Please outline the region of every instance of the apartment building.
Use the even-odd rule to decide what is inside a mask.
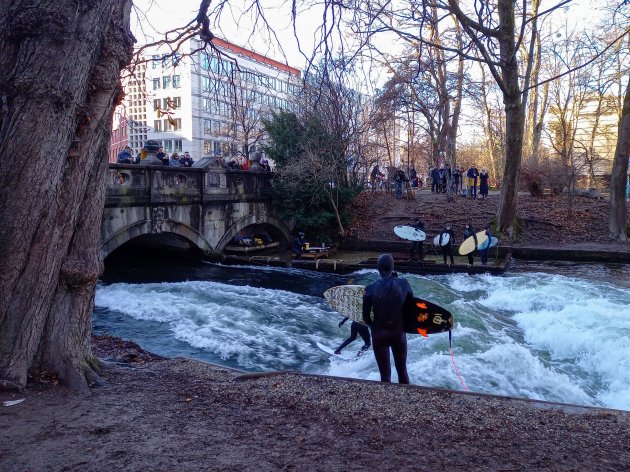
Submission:
[[[128,143],[136,153],[147,139],[159,140],[166,153],[189,151],[195,160],[205,155],[214,155],[226,158],[246,156],[265,141],[262,120],[271,116],[272,111],[298,111],[297,97],[301,91],[301,72],[297,69],[253,51],[216,38],[213,42],[218,51],[201,48],[201,44],[194,40],[183,45],[176,54],[166,47],[146,51],[141,68],[136,75],[137,79],[125,82],[126,97],[121,115],[127,116]]]

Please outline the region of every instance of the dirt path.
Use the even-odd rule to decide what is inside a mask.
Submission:
[[[132,345],[103,337],[95,341],[99,355],[130,363],[109,366],[104,372],[109,385],[93,390],[92,395],[70,396],[51,383],[34,383],[21,405],[0,408],[0,470],[8,472],[29,470],[124,471],[149,470],[156,471],[268,471],[289,470],[312,471],[345,470],[421,471],[438,470],[563,470],[630,470],[630,416],[627,412],[559,406],[526,401],[377,383],[291,374],[257,377],[182,358],[169,360],[144,353]],[[0,400],[17,397],[3,393]]]

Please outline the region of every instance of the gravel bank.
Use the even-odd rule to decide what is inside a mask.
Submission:
[[[141,470],[168,471],[382,470],[386,471],[463,470],[589,470],[630,470],[630,416],[628,412],[567,406],[414,387],[287,373],[257,376],[185,359],[164,359],[133,349],[127,352],[119,342],[115,356],[101,350],[98,354],[118,360],[103,371],[109,385],[96,389],[89,395],[71,396],[51,383],[34,385],[21,405],[0,408],[0,471],[42,470],[123,471]],[[2,392],[0,400],[18,398]]]

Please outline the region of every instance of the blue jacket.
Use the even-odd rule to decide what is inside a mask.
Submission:
[[[134,163],[134,159],[132,155],[133,154],[131,154],[125,150],[122,150],[117,157],[117,162],[120,163]]]

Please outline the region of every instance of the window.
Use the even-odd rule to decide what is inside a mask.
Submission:
[[[162,77],[162,84],[164,89],[170,88],[171,84],[171,77],[169,76],[166,76]]]
[[[204,156],[205,155],[209,155],[213,153],[213,142],[208,140],[204,140],[203,143]]]
[[[204,134],[208,134],[208,135],[212,134],[212,121],[208,119],[204,119],[203,122],[203,130]]]
[[[164,68],[168,67],[169,63],[169,54],[163,54],[162,57],[162,67]]]
[[[153,55],[152,58],[152,69],[156,69],[158,66],[159,61],[160,59],[158,55]]]
[[[169,97],[162,99],[162,110],[167,110],[169,107]]]
[[[180,88],[181,86],[180,80],[180,76],[178,75],[174,75],[172,78],[173,89],[174,88]]]
[[[160,132],[161,130],[161,120],[154,120],[154,129],[156,132]]]
[[[172,64],[173,66],[177,66],[182,57],[181,54],[177,53],[174,53],[172,57]]]
[[[211,113],[212,101],[209,99],[205,98],[203,101],[203,111],[209,113]]]
[[[172,108],[175,109],[180,109],[181,107],[181,97],[174,97],[171,102]]]
[[[202,80],[202,91],[205,92],[211,92],[214,88],[214,81],[208,77],[203,77]]]
[[[155,78],[154,80],[153,78],[153,90],[157,90],[160,89],[160,80],[159,78]]]
[[[219,155],[222,153],[222,149],[221,142],[219,141],[214,141],[213,144],[213,152],[215,155]]]
[[[181,130],[182,127],[181,122],[181,118],[177,118],[173,121],[175,121],[175,125],[173,125],[173,130]]]
[[[165,152],[172,152],[172,141],[170,140],[164,140],[163,143],[163,148]]]
[[[182,150],[182,140],[173,140],[174,146],[174,151],[179,152],[183,151]]]
[[[154,111],[160,109],[160,100],[158,99],[154,99],[153,102],[153,107]]]

